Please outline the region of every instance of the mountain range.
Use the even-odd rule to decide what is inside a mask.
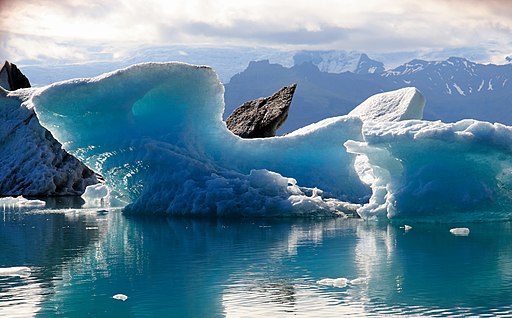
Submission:
[[[235,108],[247,100],[270,95],[282,87],[294,83],[298,83],[287,121],[278,133],[285,133],[328,117],[337,116],[346,114],[368,97],[377,93],[412,86],[418,88],[426,98],[425,119],[451,122],[466,118],[470,118],[512,125],[512,64],[497,65],[476,63],[464,58],[452,57],[442,61],[430,61],[415,59],[391,69],[386,70],[383,63],[372,59],[365,54],[360,54],[358,62],[354,64],[352,55],[348,56],[348,61],[335,63],[328,59],[302,53],[294,58],[294,66],[288,67],[265,60],[251,62],[244,71],[233,76],[225,86],[226,117]],[[337,70],[350,69],[336,74]]]

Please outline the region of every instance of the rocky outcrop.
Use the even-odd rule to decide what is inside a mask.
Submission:
[[[276,131],[284,122],[288,116],[288,113],[297,84],[293,84],[283,88],[269,97],[249,101],[236,108],[230,116],[226,119],[227,128],[235,134],[243,138],[257,138],[272,137],[276,135]]]
[[[31,87],[30,83],[27,77],[19,70],[15,64],[6,61],[0,71],[0,86],[7,90],[13,91],[22,88],[27,88]]]
[[[95,173],[77,159],[65,151],[60,143],[54,138],[50,132],[40,125],[34,110],[24,106],[20,97],[11,95],[0,87],[0,196],[52,196],[81,195],[87,186],[100,182]]]

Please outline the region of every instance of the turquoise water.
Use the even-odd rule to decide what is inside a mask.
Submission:
[[[33,212],[10,210],[4,213],[0,231],[0,267],[27,266],[32,269],[30,276],[0,276],[0,317],[54,316],[73,317],[298,317],[383,316],[512,316],[512,226],[510,222],[495,223],[463,224],[472,230],[468,237],[452,236],[448,229],[462,224],[412,224],[413,228],[406,233],[401,224],[370,223],[354,219],[299,220],[295,219],[196,219],[127,217],[115,209],[103,215],[94,210],[67,209]],[[324,278],[347,278],[348,284],[335,286],[317,283]],[[128,296],[126,301],[112,299],[116,293]]]

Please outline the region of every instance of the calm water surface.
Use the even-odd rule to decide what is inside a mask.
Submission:
[[[371,223],[353,219],[298,220],[294,219],[213,220],[127,217],[114,209],[103,215],[94,210],[71,209],[67,210],[23,211],[7,209],[0,227],[0,267],[27,266],[32,270],[30,276],[0,276],[0,317],[56,316],[73,317],[276,317],[405,316],[512,316],[512,223],[465,224],[472,230],[468,237],[453,236],[448,232],[455,224],[413,224],[413,229],[405,233],[403,224]],[[317,282],[326,278],[347,278],[347,284],[328,285]],[[128,295],[127,301],[113,300],[115,294]]]

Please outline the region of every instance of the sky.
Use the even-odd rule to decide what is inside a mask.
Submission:
[[[482,59],[501,64],[506,56],[512,55],[512,0],[426,0],[422,1],[398,0],[257,0],[250,1],[236,0],[114,0],[110,1],[98,0],[0,0],[0,58],[16,61],[26,60],[43,62],[62,60],[79,62],[94,59],[114,59],[123,57],[135,48],[164,45],[269,47],[287,50],[305,49],[318,50],[340,50],[372,52],[428,51],[459,48],[477,48],[485,52]]]

